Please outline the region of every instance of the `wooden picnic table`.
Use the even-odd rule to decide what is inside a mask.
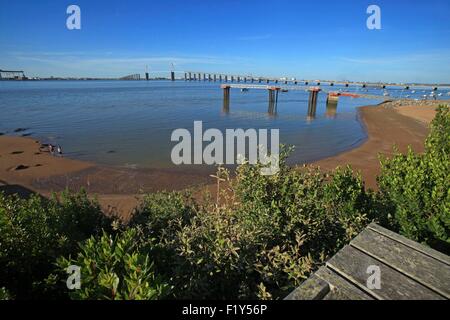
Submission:
[[[425,300],[450,300],[450,257],[444,254],[399,235],[376,224],[372,223],[352,241],[334,256],[322,267],[288,296],[285,300]],[[373,279],[375,266],[379,276],[379,285],[374,285]]]

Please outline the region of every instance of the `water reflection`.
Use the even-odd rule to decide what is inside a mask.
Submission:
[[[277,113],[278,96],[279,90],[277,89],[269,89],[269,97],[268,114],[271,116],[275,116]]]
[[[229,99],[224,99],[223,104],[222,112],[225,114],[229,114],[230,112],[230,103]]]
[[[329,95],[327,99],[326,106],[326,112],[325,114],[327,118],[336,118],[338,101],[339,97],[337,96],[331,96]]]
[[[309,100],[308,103],[308,107],[307,120],[309,121],[315,118],[316,116],[317,106],[318,94],[320,90],[318,89],[312,89],[314,90],[310,90]]]

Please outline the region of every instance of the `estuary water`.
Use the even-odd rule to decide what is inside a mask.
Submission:
[[[315,116],[308,115],[308,101],[309,93],[304,90],[279,93],[276,112],[268,112],[268,94],[266,90],[251,90],[242,93],[239,89],[232,89],[229,109],[223,109],[223,93],[219,82],[151,81],[0,81],[0,132],[4,134],[32,136],[42,142],[61,145],[66,156],[108,165],[143,168],[174,168],[170,158],[171,151],[176,142],[171,142],[171,135],[174,129],[185,128],[192,132],[194,121],[203,121],[203,129],[216,128],[225,133],[225,129],[280,129],[280,143],[296,146],[289,162],[304,163],[331,156],[360,145],[367,137],[364,127],[358,117],[357,106],[378,104],[381,100],[341,97],[336,108],[326,107],[326,94],[320,94]],[[345,88],[338,86],[332,88],[327,86],[327,90],[342,90],[360,93],[383,95],[382,89]],[[406,90],[387,88],[394,95],[404,95]],[[26,129],[15,133],[19,128]]]

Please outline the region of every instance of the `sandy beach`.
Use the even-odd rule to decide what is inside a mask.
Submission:
[[[357,148],[333,157],[320,160],[312,164],[327,170],[331,170],[339,166],[351,165],[353,169],[359,171],[362,175],[367,188],[377,189],[376,178],[380,174],[379,154],[388,156],[393,154],[393,147],[397,146],[402,153],[407,151],[409,145],[415,152],[423,152],[424,148],[424,143],[429,131],[429,124],[434,117],[435,113],[435,107],[406,106],[394,107],[385,104],[375,107],[368,106],[360,108],[360,115],[368,134],[368,138],[366,142]]]
[[[213,182],[209,175],[178,170],[132,169],[108,167],[52,155],[40,149],[40,142],[28,137],[0,136],[0,189],[9,193],[20,192],[23,196],[34,191],[48,197],[54,191],[58,192],[66,188],[75,191],[83,187],[91,194],[95,194],[106,211],[117,211],[125,220],[137,205],[142,194],[164,190],[178,190],[195,187],[197,191],[208,186]],[[435,114],[435,106],[405,105],[394,105],[387,103],[379,106],[360,107],[359,112],[368,134],[368,140],[357,148],[333,157],[312,163],[326,170],[331,170],[338,166],[350,165],[361,172],[368,188],[376,188],[376,178],[380,170],[378,154],[391,155],[394,144],[404,153],[410,145],[416,152],[423,152],[424,142],[429,131],[429,125]]]
[[[90,194],[96,197],[106,212],[116,210],[125,220],[137,205],[142,194],[165,190],[180,190],[208,184],[212,181],[208,174],[201,174],[197,172],[186,172],[179,170],[147,169],[133,169],[104,166],[52,155],[48,151],[40,149],[40,142],[29,137],[8,136],[2,135],[0,139],[0,191],[4,191],[9,194],[17,193],[25,197],[31,193],[38,193],[47,197],[53,193],[68,189],[75,192],[83,188]]]

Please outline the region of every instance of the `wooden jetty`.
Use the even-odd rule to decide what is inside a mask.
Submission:
[[[230,89],[240,89],[241,91],[258,90],[264,90],[268,91],[268,101],[269,105],[268,110],[268,114],[275,114],[277,109],[278,99],[278,92],[301,91],[306,91],[310,93],[308,107],[308,119],[314,119],[316,112],[319,92],[327,94],[327,108],[331,110],[333,107],[334,111],[330,113],[335,115],[339,97],[363,98],[384,100],[385,102],[389,98],[382,96],[345,92],[340,92],[325,90],[317,86],[314,87],[302,86],[282,85],[280,86],[252,84],[222,84],[224,100],[223,99],[224,110],[228,113],[230,106]]]
[[[335,96],[339,96],[357,98],[377,99],[388,100],[392,100],[392,97],[388,97],[381,95],[374,95],[361,93],[339,92],[335,90],[327,90],[318,86],[292,85],[276,85],[278,86],[270,85],[248,84],[222,84],[221,87],[223,89],[227,88],[234,89],[262,90],[278,90],[286,92],[291,91],[314,91],[320,88],[320,92]]]
[[[298,288],[291,293],[285,300],[446,300],[450,299],[450,257],[444,254],[399,235],[376,224],[372,223],[349,244],[342,249]],[[369,271],[374,267],[379,269],[380,282],[378,288],[374,288],[368,282],[371,275]]]

